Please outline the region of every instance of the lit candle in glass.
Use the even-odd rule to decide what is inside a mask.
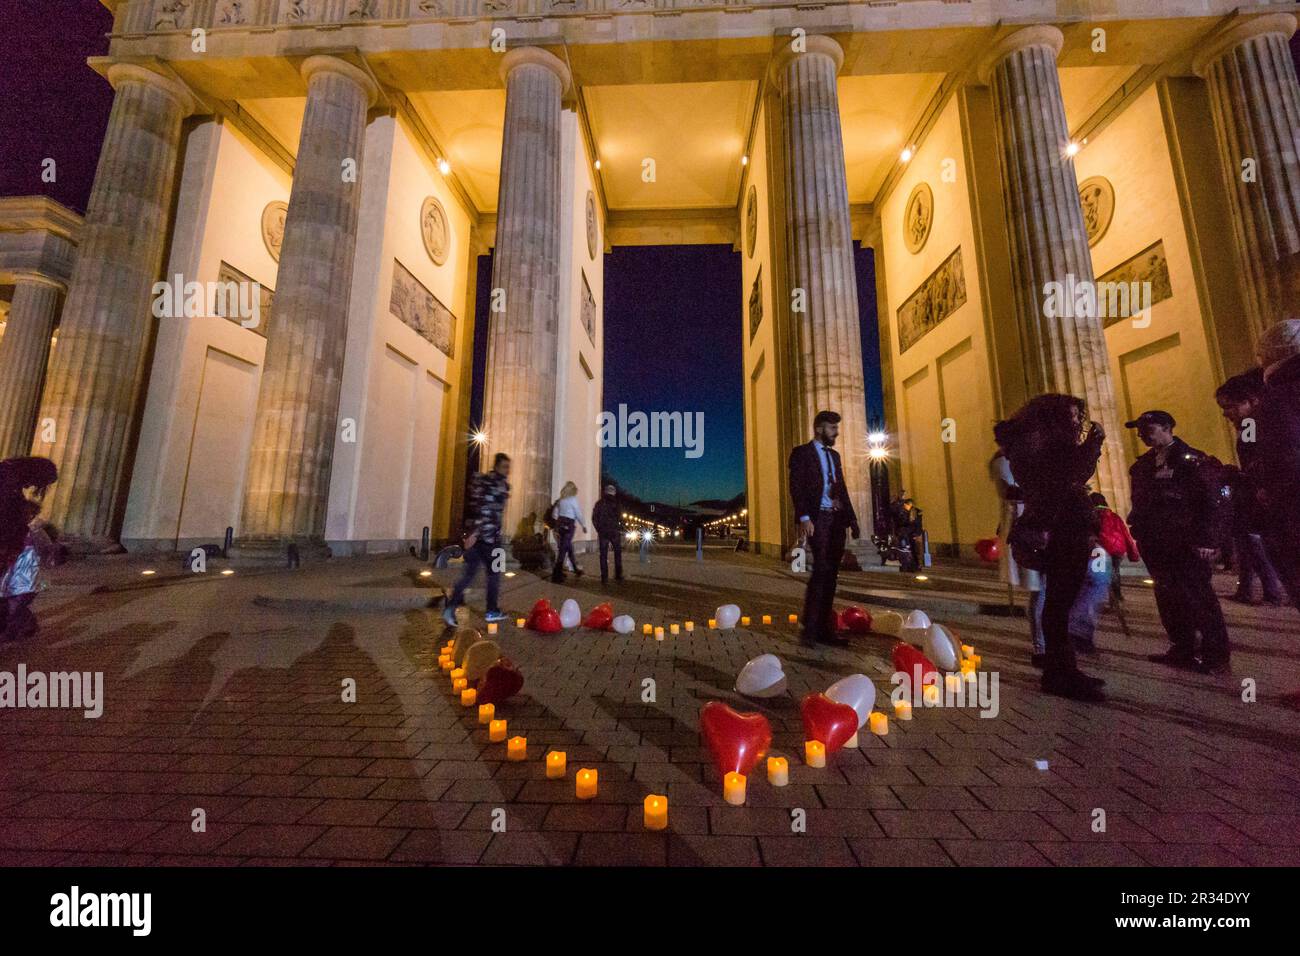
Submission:
[[[451,670],[450,676],[453,681],[465,677],[465,671],[463,667],[458,667]]]
[[[789,781],[789,767],[787,758],[774,756],[767,759],[767,769],[768,781],[770,785],[780,787],[788,785]]]
[[[966,644],[962,644],[961,647],[962,654],[964,658],[970,658],[975,654],[975,650],[974,646]]]
[[[979,655],[972,655],[967,659],[972,662],[972,666],[977,669],[978,669],[982,661],[982,657]]]
[[[477,689],[468,687],[461,690],[460,697],[462,707],[470,707],[475,705],[477,701]]]
[[[747,777],[737,772],[731,772],[724,775],[724,799],[729,804],[738,806],[745,804]]]
[[[937,705],[940,701],[940,692],[938,686],[934,684],[926,684],[923,689],[923,702],[927,705]]]
[[[547,754],[546,763],[546,776],[550,779],[556,779],[565,777],[567,765],[567,757],[566,752],[560,751],[552,751]]]
[[[468,683],[466,678],[462,677],[454,680],[452,686],[453,692],[458,694],[467,689]]]
[[[708,629],[717,629],[717,624],[716,619],[712,618],[708,619]]]
[[[663,641],[665,636],[665,632],[663,626],[659,626],[654,628],[654,636],[657,641]]]
[[[577,773],[575,780],[575,794],[578,799],[590,799],[596,796],[598,787],[598,771],[594,769],[584,768]]]
[[[507,743],[507,756],[509,761],[522,761],[526,759],[527,751],[527,745],[526,738],[522,736],[516,736],[509,739]]]
[[[788,615],[788,623],[792,624],[796,624],[798,621],[798,615],[793,613],[792,613]]]
[[[687,633],[693,633],[695,625],[693,621],[688,620],[684,624],[684,628]]]
[[[491,703],[487,703],[479,705],[478,712],[478,720],[479,724],[490,724],[494,717],[495,711],[495,705]]]
[[[651,794],[645,797],[644,804],[644,825],[646,829],[658,831],[667,829],[668,819],[668,800],[665,795]]]
[[[453,661],[451,657],[443,657],[439,659],[439,668],[445,672],[450,672],[453,668]]]
[[[516,618],[516,626],[521,629],[525,627],[526,623],[526,619],[522,617]]]
[[[651,635],[653,632],[653,626],[646,622],[643,626],[643,635]]]
[[[498,633],[498,624],[495,622],[489,622],[487,625],[487,634],[494,635]]]
[[[680,634],[680,628],[678,624],[675,623],[670,626],[670,634],[675,636]]]
[[[500,742],[506,740],[507,730],[507,721],[504,719],[491,719],[489,723],[489,740],[492,742]]]
[[[826,749],[822,742],[814,740],[808,740],[805,744],[805,761],[808,766],[815,768],[824,768],[826,765]]]
[[[751,620],[749,616],[741,616],[741,625],[744,627],[749,627],[751,623]]]
[[[911,720],[913,711],[912,702],[900,699],[894,702],[894,706],[895,718],[899,720]]]
[[[772,624],[772,619],[771,615],[762,615],[762,622],[764,625],[768,625]]]
[[[870,714],[869,721],[869,726],[872,733],[879,736],[883,736],[888,734],[888,717],[883,713],[874,711]]]

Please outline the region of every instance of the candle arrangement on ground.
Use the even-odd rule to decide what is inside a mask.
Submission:
[[[769,698],[779,696],[785,693],[787,685],[786,677],[781,660],[775,654],[764,654],[749,661],[743,666],[735,682],[734,689],[743,695],[755,698]]]
[[[825,766],[825,757],[839,751],[856,733],[859,725],[857,712],[848,704],[840,703],[821,693],[813,693],[804,697],[799,708],[807,742],[821,744],[824,749],[821,754],[822,762],[813,766]]]
[[[725,781],[728,774],[749,775],[771,746],[772,734],[771,727],[766,717],[758,713],[740,713],[719,701],[710,701],[703,706],[700,713],[701,734],[714,759],[714,764]]]

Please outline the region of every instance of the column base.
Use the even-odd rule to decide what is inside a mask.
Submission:
[[[298,567],[302,562],[317,563],[332,558],[332,552],[322,539],[302,537],[248,536],[236,539],[227,556],[239,566],[279,567]]]

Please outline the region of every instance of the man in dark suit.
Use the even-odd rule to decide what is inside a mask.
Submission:
[[[850,529],[855,539],[861,537],[858,521],[844,481],[840,455],[833,449],[841,416],[834,411],[819,411],[813,422],[814,440],[793,449],[789,462],[789,482],[795,515],[800,525],[801,535],[813,561],[812,573],[806,588],[801,642],[809,647],[819,642],[843,646],[849,642],[835,633],[832,611],[839,569],[845,547],[846,531]]]

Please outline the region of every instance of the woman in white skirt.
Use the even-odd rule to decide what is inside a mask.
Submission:
[[[1045,658],[1045,646],[1041,620],[1045,591],[1041,574],[1034,570],[1021,567],[1015,560],[1008,542],[1013,524],[1024,510],[1024,505],[1009,462],[1001,446],[989,464],[989,471],[1000,502],[1000,516],[997,534],[999,541],[999,580],[1010,588],[1028,590],[1027,612],[1033,649],[1031,659],[1035,666],[1041,666]]]

